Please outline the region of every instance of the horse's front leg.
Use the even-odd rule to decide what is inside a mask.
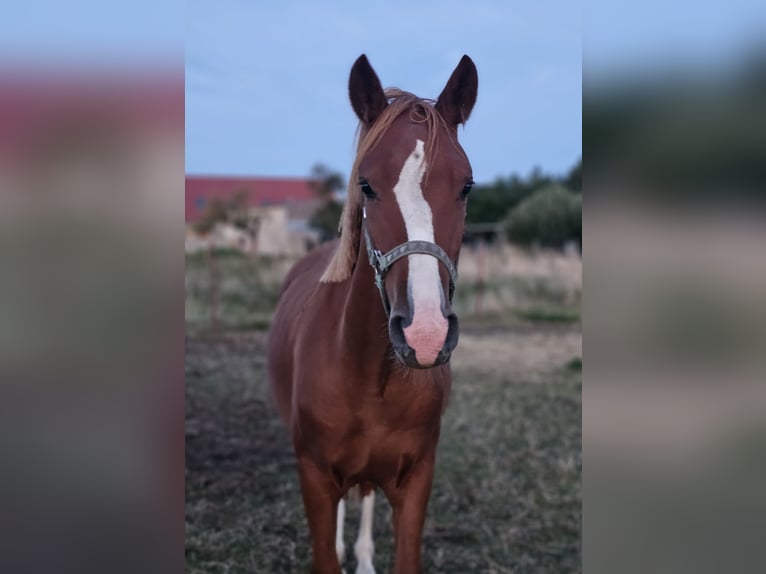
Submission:
[[[341,494],[331,475],[321,469],[311,460],[299,457],[298,462],[301,488],[312,544],[312,574],[341,574],[341,569],[336,551],[336,530],[338,502],[341,498]]]
[[[422,533],[434,472],[434,456],[432,455],[417,464],[407,475],[402,478],[398,487],[392,486],[386,492],[393,509],[396,552],[393,574],[417,574],[421,572],[421,547]]]

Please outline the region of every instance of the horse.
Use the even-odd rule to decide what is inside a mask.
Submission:
[[[351,67],[348,86],[351,105],[359,120],[356,155],[340,223],[340,238],[313,249],[288,272],[283,284],[268,342],[268,369],[274,401],[291,434],[312,548],[312,574],[339,574],[345,553],[343,534],[346,495],[353,486],[362,496],[361,525],[355,547],[358,574],[374,574],[372,529],[375,489],[381,489],[392,507],[395,544],[394,574],[415,574],[421,571],[421,538],[431,488],[441,421],[451,389],[450,355],[458,343],[458,320],[451,307],[469,192],[473,183],[471,164],[457,140],[458,125],[466,123],[477,99],[478,77],[473,60],[464,55],[435,102],[398,89],[382,90],[381,81],[363,53]]]

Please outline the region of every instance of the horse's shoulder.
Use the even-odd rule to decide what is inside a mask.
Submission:
[[[311,304],[320,285],[320,279],[332,256],[338,242],[329,242],[319,246],[311,251],[293,266],[284,279],[275,315],[275,329],[287,329],[288,337],[294,344],[294,337],[299,327],[299,322],[304,310]]]
[[[324,243],[312,250],[308,253],[294,265],[285,277],[282,287],[283,292],[289,288],[295,281],[299,279],[304,281],[308,284],[318,281],[336,250],[338,245],[338,240],[328,242]]]

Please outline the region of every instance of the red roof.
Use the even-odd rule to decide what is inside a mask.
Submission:
[[[35,74],[2,69],[3,83],[0,94],[0,155],[14,159],[36,153],[46,146],[58,143],[63,149],[70,143],[101,134],[117,138],[131,133],[156,133],[169,128],[181,136],[184,125],[184,85],[182,77],[145,77],[115,74],[100,76],[94,74],[53,72]]]
[[[225,200],[233,198],[237,193],[246,192],[250,206],[282,205],[293,202],[316,200],[318,196],[311,185],[311,180],[299,178],[222,177],[187,176],[185,188],[185,222],[193,222],[198,220],[209,202],[215,198]]]

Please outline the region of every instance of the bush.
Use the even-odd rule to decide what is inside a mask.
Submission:
[[[568,241],[574,241],[581,245],[582,212],[581,205],[581,196],[573,193],[558,185],[552,185],[540,189],[522,201],[509,213],[504,222],[509,241],[527,246],[532,245],[560,248]]]

